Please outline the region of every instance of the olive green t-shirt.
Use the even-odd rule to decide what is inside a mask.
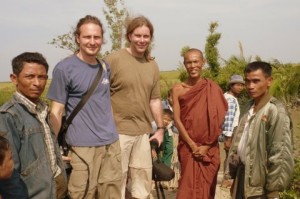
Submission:
[[[150,99],[160,98],[159,71],[158,67],[155,61],[148,61],[143,58],[137,58],[131,55],[126,49],[122,49],[107,56],[104,60],[111,66],[111,94],[112,106],[117,129],[120,134],[131,135],[140,135],[151,132],[152,130],[151,126],[152,116],[150,109]]]

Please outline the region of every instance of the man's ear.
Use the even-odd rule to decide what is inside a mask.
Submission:
[[[272,84],[273,78],[274,77],[268,77],[267,82],[268,80],[268,88],[270,88]]]
[[[131,33],[129,34],[128,34],[127,38],[129,43],[131,43],[131,39],[132,33]]]
[[[17,75],[15,74],[10,74],[10,78],[12,83],[17,86],[18,82],[17,79]]]

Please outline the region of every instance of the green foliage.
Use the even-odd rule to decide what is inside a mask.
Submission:
[[[160,73],[160,82],[161,96],[164,100],[165,99],[167,98],[167,94],[170,89],[177,83],[180,82],[178,78],[179,76],[179,72],[177,71],[163,71],[161,72]]]
[[[104,14],[108,24],[108,26],[111,32],[110,34],[110,38],[112,43],[111,50],[106,52],[102,53],[99,52],[98,57],[100,58],[104,57],[112,51],[116,50],[121,48],[123,43],[123,37],[122,37],[125,26],[126,19],[128,18],[128,12],[124,5],[124,0],[103,0],[106,5],[107,9],[103,9]],[[71,52],[75,52],[78,50],[78,46],[75,42],[74,34],[73,36],[74,29],[71,30],[71,31],[65,34],[57,36],[57,37],[52,39],[52,41],[48,43],[52,45],[53,45],[57,48],[65,49],[66,50],[70,50]]]
[[[0,96],[0,106],[2,105],[11,98],[13,93],[15,92],[15,88],[13,84],[11,83],[1,83],[0,86],[1,84],[0,91],[1,95]]]
[[[65,34],[57,36],[57,38],[53,38],[51,42],[48,43],[52,45],[53,45],[57,48],[65,49],[66,50],[70,50],[71,52],[75,52],[78,48],[77,44],[75,42],[73,34],[73,30],[71,30],[71,31]]]
[[[179,71],[179,75],[178,77],[181,82],[185,82],[183,81],[187,80],[188,76],[188,74],[183,63],[179,62],[179,64],[177,68],[178,73]]]
[[[123,43],[123,34],[125,27],[125,22],[129,15],[127,10],[124,5],[124,0],[103,0],[106,5],[107,9],[103,9],[104,14],[110,30],[111,31],[110,35],[111,43],[112,41],[111,51],[114,51],[122,48]]]
[[[16,90],[14,85],[10,82],[6,82],[4,83],[0,83],[0,94],[1,92],[0,99],[0,106],[4,104],[6,102],[11,99],[12,96]],[[46,85],[45,90],[42,95],[41,98],[43,100],[49,103],[49,101],[46,97],[50,83],[50,80],[48,80]]]
[[[180,56],[183,57],[184,57],[185,53],[190,49],[190,46],[185,46],[181,49]]]
[[[239,56],[233,55],[227,60],[223,60],[225,65],[221,68],[218,76],[216,80],[216,82],[220,85],[223,90],[227,90],[228,84],[228,82],[231,76],[235,74],[240,74],[238,75],[244,76],[244,69],[246,65],[250,62],[251,62],[252,57],[251,56],[247,58],[244,55],[242,44],[243,43],[239,42]],[[256,59],[260,59],[257,55],[256,58]]]
[[[284,103],[288,105],[292,105],[296,102],[299,97],[300,83],[300,64],[283,64],[281,63],[277,60],[273,60],[271,64],[272,64],[273,72],[273,83],[271,89],[270,87],[270,92],[276,97],[284,102]]]
[[[219,73],[220,64],[218,60],[219,60],[219,52],[217,47],[216,47],[221,37],[221,33],[217,33],[216,30],[217,26],[218,28],[218,23],[216,22],[212,22],[210,25],[209,29],[209,33],[210,33],[206,39],[205,50],[205,55],[207,62],[210,67],[211,72],[213,77],[216,77]]]
[[[294,173],[293,178],[288,189],[281,193],[280,194],[280,198],[287,199],[295,199],[300,198],[300,158],[296,158],[295,161]]]

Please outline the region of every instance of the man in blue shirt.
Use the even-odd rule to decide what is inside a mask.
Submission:
[[[52,100],[51,119],[54,130],[57,134],[61,126],[61,120],[65,111],[67,118],[82,98],[87,92],[91,85],[100,67],[104,67],[99,84],[91,96],[75,117],[68,129],[66,136],[66,141],[71,147],[71,163],[72,169],[68,186],[69,194],[71,198],[86,198],[90,199],[99,198],[120,198],[120,192],[122,172],[121,161],[121,153],[118,135],[112,114],[110,96],[110,86],[109,82],[110,76],[110,70],[109,66],[105,64],[101,65],[96,57],[100,49],[103,42],[103,28],[99,19],[89,15],[79,20],[74,33],[76,43],[79,48],[75,54],[63,60],[57,64],[53,72],[53,77],[48,94],[48,98]]]

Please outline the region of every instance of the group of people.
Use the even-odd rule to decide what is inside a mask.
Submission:
[[[163,117],[162,101],[160,97],[159,70],[149,51],[154,32],[153,24],[144,16],[133,18],[127,25],[126,36],[129,46],[112,53],[103,60],[98,60],[97,56],[103,43],[103,25],[97,17],[87,15],[79,20],[74,32],[74,36],[78,49],[74,54],[62,60],[55,66],[47,96],[51,101],[50,107],[40,99],[47,82],[48,62],[39,52],[25,52],[15,57],[12,61],[13,72],[10,77],[17,90],[11,99],[0,108],[0,169],[0,195],[4,198],[88,198],[149,198],[152,186],[152,163],[150,141],[155,140],[162,145],[166,124]],[[232,188],[234,198],[277,198],[279,192],[285,188],[292,176],[293,166],[291,139],[291,121],[283,105],[267,92],[272,83],[271,66],[264,62],[254,62],[247,65],[244,72],[246,89],[252,100],[240,117],[239,123],[231,135],[225,133],[225,137],[231,137],[232,144],[224,146],[229,155],[225,172],[226,179],[235,179]],[[184,56],[184,62],[189,78],[184,82],[174,85],[172,94],[174,121],[179,134],[178,154],[181,170],[177,196],[178,199],[191,198],[214,199],[218,172],[220,164],[219,138],[228,108],[228,104],[220,87],[214,81],[201,77],[201,70],[205,63],[202,52],[197,49],[189,49]],[[56,139],[62,124],[62,116],[68,117],[89,89],[99,70],[102,70],[100,82],[91,96],[75,117],[67,131],[66,140],[70,148],[69,157],[72,170],[68,179],[65,171],[63,159]],[[157,129],[149,139],[153,119]],[[170,164],[170,158],[166,158],[166,163]]]

